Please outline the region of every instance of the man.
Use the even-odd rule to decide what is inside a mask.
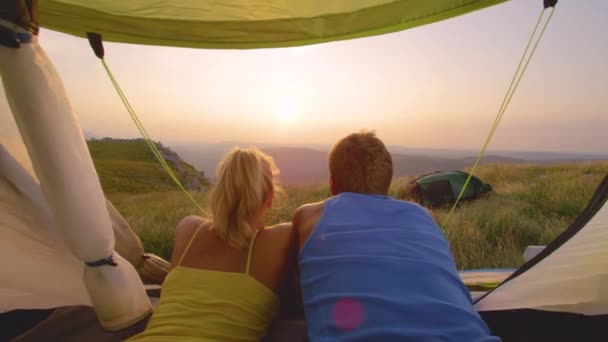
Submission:
[[[338,142],[329,153],[330,189],[333,197],[322,202],[302,206],[294,212],[293,224],[299,238],[301,285],[310,341],[402,341],[406,340],[445,341],[500,341],[491,335],[487,327],[473,308],[470,294],[460,279],[446,239],[424,208],[412,203],[394,200],[387,195],[393,172],[392,158],[382,142],[371,132],[362,132],[349,135]]]

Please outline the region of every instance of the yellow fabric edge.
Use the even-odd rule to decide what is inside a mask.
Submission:
[[[200,230],[206,222],[204,220],[196,229],[194,233],[191,237],[184,251],[180,257],[179,262],[178,260],[177,266],[180,266],[186,254],[191,246],[193,242],[197,236]]]
[[[193,34],[192,39],[188,39],[188,32],[164,32],[170,28],[179,28],[180,23],[170,20],[156,20],[115,16],[71,5],[59,4],[52,1],[40,2],[40,14],[41,26],[50,29],[78,36],[85,37],[87,32],[94,32],[102,34],[104,40],[107,41],[136,44],[215,49],[246,49],[288,47],[307,45],[379,35],[403,30],[447,19],[504,2],[509,0],[482,0],[401,23],[388,22],[377,28],[359,30],[355,28],[352,33],[340,34],[334,34],[318,37],[299,37],[318,30],[319,20],[327,20],[327,17],[281,19],[270,21],[237,23],[241,28],[241,34],[252,40],[231,42],[228,38],[220,42],[197,41],[198,37]],[[141,36],[124,34],[116,29],[122,26],[132,29],[136,26],[140,26],[153,30],[161,31],[168,36],[177,37],[182,37],[182,39],[147,38],[144,31]],[[220,33],[230,32],[230,29],[222,30],[222,25],[236,24],[232,22],[220,22],[216,23],[203,22],[195,23],[202,30],[206,24],[208,29],[217,27]],[[264,29],[259,36],[268,35],[276,39],[255,41],[257,36],[255,32],[246,30],[249,24],[252,28],[256,25]],[[352,13],[334,15],[336,20],[345,19],[340,17],[355,17],[360,13],[360,17],[366,17],[368,12],[364,12],[378,9],[367,9]],[[103,31],[87,24],[87,17],[97,17],[97,22],[103,23]],[[299,31],[290,32],[278,30],[289,26],[298,27]],[[391,6],[385,6],[379,14],[390,15]],[[288,37],[283,40],[277,40],[278,37]],[[369,24],[369,21],[361,21],[362,24]],[[324,32],[315,32],[321,36]],[[291,33],[295,38],[288,38]],[[137,22],[144,25],[133,25]]]
[[[250,242],[249,247],[246,265],[246,272],[245,272],[248,276],[250,273],[250,268],[251,258],[254,242],[259,230],[256,230],[253,235]]]
[[[364,8],[382,5],[387,3],[404,0],[349,0],[345,1],[327,0],[266,0],[262,1],[256,0],[133,0],[126,1],[109,0],[42,0],[71,5],[103,12],[112,15],[159,19],[192,20],[196,21],[201,20],[227,21],[238,20],[270,20],[301,17],[315,17],[333,13],[341,13],[354,12]],[[429,0],[434,1],[479,1],[477,0]],[[154,6],[150,6],[150,2],[154,2]]]

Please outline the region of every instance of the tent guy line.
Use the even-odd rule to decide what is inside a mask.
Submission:
[[[557,0],[544,0],[544,7],[540,12],[539,17],[520,60],[519,64],[514,74],[507,91],[500,106],[495,120],[474,164],[473,165],[463,186],[448,214],[442,223],[441,228],[445,229],[456,208],[461,200],[473,175],[483,156],[513,96],[532,58],[537,48],[554,13]],[[530,53],[526,60],[526,56],[540,24],[547,9],[550,9],[550,13]]]

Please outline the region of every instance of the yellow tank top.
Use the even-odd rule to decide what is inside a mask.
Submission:
[[[129,341],[257,341],[264,335],[278,308],[278,296],[272,291],[249,274],[251,254],[257,231],[253,235],[249,247],[245,273],[226,272],[185,267],[180,265],[192,242],[197,235],[201,227],[199,226],[190,241],[175,268],[169,272],[162,287],[162,293],[159,303],[146,328],[142,333],[132,337]]]

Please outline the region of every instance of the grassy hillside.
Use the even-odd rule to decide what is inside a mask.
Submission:
[[[125,139],[117,139],[105,138],[103,139],[94,139],[87,141],[87,144],[91,155],[94,160],[130,161],[149,162],[154,161],[154,156],[143,139],[135,139],[131,140]]]
[[[445,229],[445,233],[451,244],[452,249],[460,268],[465,269],[489,267],[517,267],[523,262],[522,253],[528,245],[546,245],[570,225],[584,208],[593,194],[597,186],[608,172],[608,162],[589,163],[549,166],[527,165],[489,165],[481,168],[477,174],[485,181],[492,185],[493,191],[487,196],[477,201],[464,204],[458,208]],[[433,211],[438,221],[443,222],[450,208]]]
[[[516,267],[523,262],[522,254],[527,245],[543,245],[549,243],[569,225],[584,208],[599,183],[608,172],[608,162],[548,166],[528,165],[483,165],[477,174],[485,181],[491,184],[494,191],[475,202],[465,203],[458,208],[445,230],[460,270],[490,267]],[[184,216],[198,212],[181,192],[164,192],[162,193],[132,194],[119,193],[111,194],[110,198],[141,238],[147,251],[155,253],[165,258],[170,259],[175,226]],[[291,220],[292,211],[302,204],[322,200],[330,194],[326,185],[287,187],[267,218],[268,224]],[[396,196],[409,178],[398,178],[391,187],[391,195]],[[433,211],[436,218],[440,223],[445,218],[448,208]],[[207,204],[206,195],[198,192],[195,197],[205,208]]]
[[[100,140],[95,139],[89,140],[87,144],[103,188],[106,193],[124,192],[133,193],[143,193],[155,191],[165,191],[176,190],[177,187],[161,166],[145,142],[140,139],[130,140],[105,138]],[[159,149],[170,167],[184,186],[189,189],[196,190],[202,190],[208,186],[208,182],[203,173],[198,171],[191,165],[185,162],[169,149],[157,143]]]

